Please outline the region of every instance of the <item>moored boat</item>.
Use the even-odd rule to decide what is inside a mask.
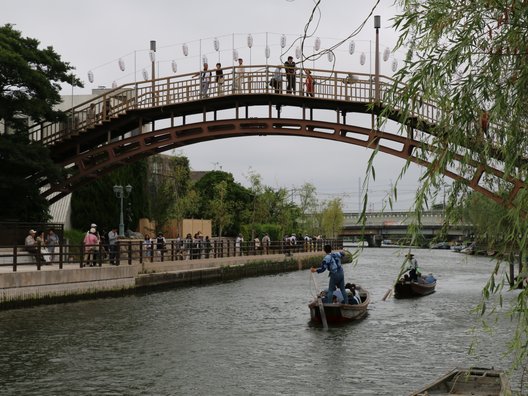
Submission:
[[[454,394],[459,395],[492,396],[511,396],[512,394],[508,378],[502,370],[498,370],[486,368],[456,368],[434,382],[415,392],[411,393],[411,396],[435,396],[450,395]]]
[[[410,298],[424,296],[435,292],[436,283],[436,279],[431,275],[419,277],[418,281],[411,281],[408,277],[402,278],[394,285],[394,297],[399,299],[406,298]]]
[[[447,242],[440,242],[438,243],[433,244],[429,247],[432,249],[441,249],[450,250],[451,248],[450,244]]]
[[[361,304],[325,303],[321,302],[321,297],[324,301],[324,294],[322,293],[314,300],[309,304],[311,319],[314,322],[324,324],[324,321],[329,324],[340,324],[361,319],[367,314],[368,306],[370,302],[370,295],[368,291],[356,285],[356,289],[357,289],[361,298]],[[321,315],[321,305],[323,308],[325,314]]]

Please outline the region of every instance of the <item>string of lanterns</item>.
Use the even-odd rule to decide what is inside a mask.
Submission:
[[[398,68],[398,61],[387,46],[382,53],[382,58],[385,63],[390,60],[392,54],[391,69],[394,73]],[[252,34],[247,34],[247,46],[250,51],[250,60],[251,58],[251,51],[254,45],[254,39]],[[313,48],[314,52],[319,52],[321,49],[321,37],[316,37],[314,41]],[[356,51],[356,44],[354,40],[350,40],[348,46],[348,51],[350,55],[354,55]],[[267,61],[271,55],[271,51],[266,35],[266,44],[264,48],[264,55]],[[213,37],[213,47],[214,51],[220,53],[220,41],[218,37]],[[180,47],[185,58],[189,56],[189,45],[184,42]],[[279,43],[282,50],[287,46],[287,38],[285,34],[281,34]],[[121,57],[117,61],[119,70],[123,72],[126,68],[125,60]],[[367,57],[366,53],[362,51],[359,56],[359,62],[361,66],[365,65]],[[302,51],[300,47],[296,46],[294,51],[296,59],[301,59],[302,55]],[[334,63],[335,55],[333,51],[327,51],[327,58],[330,63]],[[239,58],[239,52],[235,47],[232,51],[233,62],[236,62]],[[177,73],[178,67],[176,60],[171,60],[171,69],[173,73]],[[89,70],[87,74],[89,83],[94,83],[94,75],[93,70]],[[154,63],[156,59],[156,52],[150,49],[149,54],[150,61]],[[147,81],[149,76],[146,69],[142,69],[142,76]],[[208,57],[204,53],[201,58],[203,63],[208,63]],[[112,84],[113,87],[117,86],[115,81]]]

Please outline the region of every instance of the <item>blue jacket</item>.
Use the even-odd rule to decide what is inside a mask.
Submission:
[[[342,252],[333,252],[326,255],[323,260],[320,267],[316,270],[318,272],[316,273],[321,273],[327,270],[332,273],[335,273],[343,270],[342,269],[341,259],[345,254]],[[331,267],[334,262],[337,266],[333,272]]]

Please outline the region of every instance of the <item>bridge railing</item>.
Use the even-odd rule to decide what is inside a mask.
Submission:
[[[275,94],[280,95],[287,94],[286,89],[287,81],[284,67],[273,65],[258,65],[256,66],[230,67],[223,68],[223,83],[218,82],[215,70],[208,72],[205,79],[198,73],[191,73],[126,84],[122,86],[108,91],[67,111],[67,121],[54,123],[40,123],[32,125],[29,130],[30,139],[50,145],[91,130],[133,110],[153,108],[229,95]],[[372,103],[374,99],[374,75],[333,70],[311,69],[314,82],[314,98],[341,101],[349,101],[361,103]],[[296,88],[291,95],[306,96],[305,88],[306,74],[299,67],[296,72]],[[380,76],[380,97],[382,101],[388,91],[395,82],[386,76]],[[280,72],[281,79],[278,87],[272,86],[270,82],[277,67]],[[429,119],[433,117],[433,106],[423,105],[423,117]]]

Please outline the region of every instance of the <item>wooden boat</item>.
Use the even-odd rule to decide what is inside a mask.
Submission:
[[[461,250],[460,249],[460,253],[467,254],[467,255],[471,255],[475,254],[476,246],[476,245],[474,242],[469,245]]]
[[[466,369],[460,368],[456,368],[437,380],[423,388],[411,394],[411,396],[431,396],[454,395],[497,396],[511,396],[512,393],[508,378],[502,370],[497,370],[486,368],[470,368]]]
[[[368,291],[356,285],[356,289],[358,290],[361,297],[361,304],[354,305],[350,304],[332,303],[333,304],[323,303],[325,297],[323,292],[314,300],[309,304],[311,319],[314,323],[341,324],[361,319],[367,314],[367,309],[370,302],[370,295]],[[323,307],[324,314],[321,316],[321,306]]]
[[[447,242],[438,242],[440,243],[433,244],[429,247],[432,249],[441,249],[450,250],[451,248],[450,244]]]
[[[402,278],[394,285],[394,297],[399,299],[408,298],[418,297],[427,295],[435,292],[436,283],[436,279],[432,282],[419,281],[419,282],[407,280],[407,279]]]

